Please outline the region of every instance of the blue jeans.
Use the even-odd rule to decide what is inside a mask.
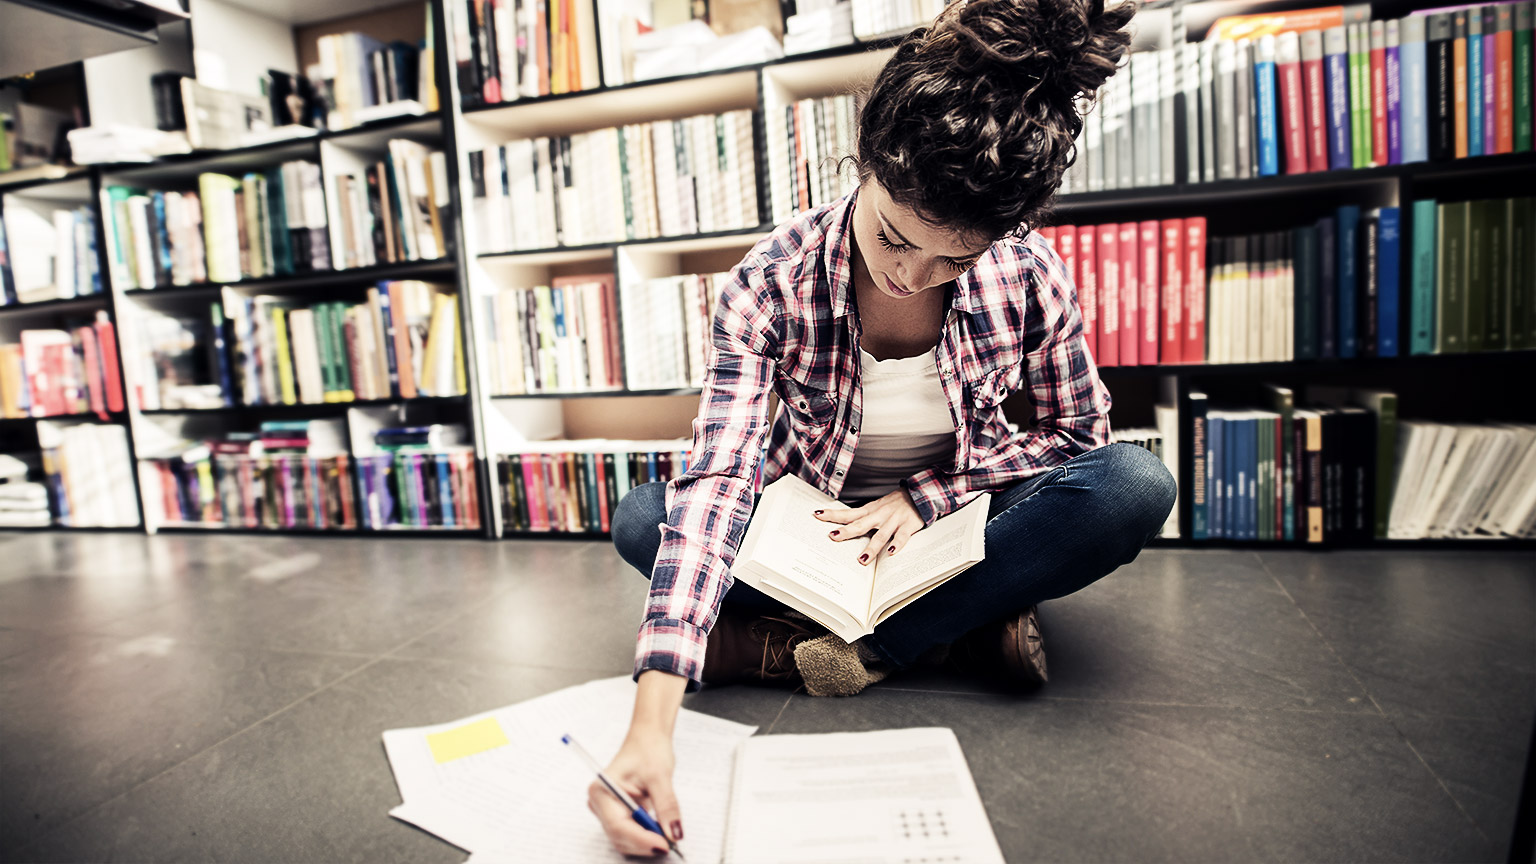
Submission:
[[[949,580],[882,623],[863,641],[897,669],[912,666],[927,649],[956,641],[967,632],[1043,602],[1072,594],[1133,560],[1163,526],[1176,500],[1176,483],[1161,461],[1146,449],[1123,441],[1086,453],[993,495],[985,535],[986,560]],[[660,546],[660,524],[666,521],[665,483],[650,483],[632,489],[620,503],[611,521],[613,541],[621,557],[649,578]],[[785,605],[738,581],[725,593],[723,608],[754,614],[781,614]]]

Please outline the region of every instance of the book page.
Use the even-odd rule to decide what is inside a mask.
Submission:
[[[746,740],[738,750],[724,864],[777,864],[812,861],[824,864],[863,862],[943,861],[952,864],[1000,864],[1004,861],[957,739],[949,728],[923,728],[871,732],[766,736]]]
[[[778,589],[775,595],[815,594],[811,604],[823,610],[832,605],[862,620],[869,606],[874,569],[860,565],[857,560],[865,544],[858,540],[838,542],[827,536],[837,526],[815,518],[814,510],[846,507],[793,475],[787,475],[766,487],[733,567],[733,574],[760,589],[766,584]]]
[[[878,621],[882,610],[984,559],[984,538],[990,495],[984,493],[957,511],[941,518],[912,536],[904,547],[895,555],[882,554],[876,563],[876,573],[870,617]]]

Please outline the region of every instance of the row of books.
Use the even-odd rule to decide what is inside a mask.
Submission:
[[[463,0],[452,13],[457,82],[465,107],[500,104],[518,99],[597,88],[602,85],[594,3],[586,2],[549,2],[545,0]]]
[[[430,65],[421,63],[424,52],[416,45],[400,40],[385,43],[359,31],[320,35],[316,44],[318,63],[308,69],[309,80],[326,109],[326,128],[341,129],[393,115],[390,109],[404,102],[422,102],[430,97],[434,72]],[[429,8],[427,18],[430,33],[431,12]],[[421,110],[434,110],[423,104]]]
[[[1216,409],[1202,391],[1191,392],[1193,480],[1192,499],[1193,539],[1221,538],[1264,541],[1353,542],[1385,539],[1536,537],[1536,427],[1528,424],[1439,424],[1399,419],[1396,394],[1386,391],[1319,386],[1306,390],[1308,406],[1299,405],[1292,389],[1265,384],[1264,408]]]
[[[481,251],[498,252],[754,228],[759,222],[752,111],[742,110],[599,130],[570,136],[516,140],[501,146],[469,153],[475,215]]]
[[[564,441],[530,446],[523,452],[497,456],[503,527],[508,532],[596,533],[609,531],[611,516],[623,496],[634,487],[649,482],[668,481],[686,470],[690,444],[687,440],[651,441]]]
[[[450,196],[445,153],[407,139],[391,139],[387,144],[384,157],[358,173],[342,172],[331,177],[329,190],[335,204],[337,218],[330,228],[338,266],[348,268],[441,258],[448,254],[448,239],[452,237]]]
[[[642,281],[621,283],[619,289],[623,336],[625,379],[629,388],[635,390],[703,387],[707,350],[719,296],[729,282],[730,273],[720,272],[655,278]]]
[[[425,425],[380,427],[372,431],[373,452],[357,454],[359,484],[362,503],[362,528],[377,530],[396,528],[457,528],[469,530],[480,528],[479,499],[473,448],[469,446],[465,427],[459,424],[431,424]]]
[[[1410,354],[1517,350],[1536,348],[1536,216],[1536,198],[1525,198],[1446,202],[1429,199],[1413,201],[1411,336]]]
[[[99,294],[103,289],[98,261],[94,217],[90,207],[60,208],[45,212],[17,204],[7,209],[0,220],[0,306]]]
[[[596,274],[554,278],[549,286],[504,289],[485,299],[487,352],[491,394],[504,395],[615,389],[624,387],[624,368],[619,349],[618,302],[613,274]]]
[[[143,343],[141,380],[153,383],[137,390],[141,410],[205,409],[233,405],[289,405],[464,395],[467,391],[457,294],[443,286],[410,280],[382,282],[368,290],[366,303],[336,301],[302,304],[293,298],[263,295],[245,296],[230,288],[201,315],[145,314],[138,322]]]
[[[213,282],[218,283],[331,269],[332,263],[319,165],[305,161],[293,161],[238,177],[207,172],[198,176],[198,191],[145,190],[117,185],[106,187],[108,261],[114,284],[129,290]]]
[[[119,371],[115,329],[106,312],[100,311],[95,320],[62,329],[32,329],[19,331],[19,343],[0,345],[0,418],[48,417],[93,414],[102,417],[125,409]]]
[[[1344,169],[1524,151],[1532,149],[1532,3],[1521,2],[1417,11],[1401,19],[1371,21],[1368,4],[1265,14],[1266,30],[1252,38],[1222,38],[1222,32],[1243,32],[1247,16],[1219,20],[1204,41],[1135,53],[1100,93],[1099,108],[1086,116],[1077,159],[1061,190],[1070,193]]]
[[[139,525],[139,508],[135,496],[127,429],[119,424],[81,422],[38,421],[37,431],[50,507],[58,524],[74,527],[132,527]]]
[[[860,39],[869,39],[901,32],[931,22],[942,11],[945,4],[940,0],[852,0],[851,9],[854,35]]]
[[[1207,218],[1191,217],[1183,219],[1155,220],[1087,226],[1065,225],[1038,229],[1041,235],[1056,251],[1077,288],[1087,346],[1099,367],[1192,363],[1205,362],[1207,349],[1206,290]]]
[[[855,153],[857,120],[862,101],[850,93],[830,97],[798,100],[779,111],[768,111],[765,117],[769,166],[769,191],[774,222],[786,222],[797,212],[811,209],[839,198],[856,188],[858,179],[855,172],[843,165],[842,158]]]

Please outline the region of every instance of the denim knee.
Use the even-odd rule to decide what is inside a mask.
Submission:
[[[1130,514],[1127,527],[1147,535],[1154,535],[1165,523],[1177,499],[1177,482],[1160,458],[1145,448],[1128,442],[1118,442],[1102,449],[1104,480],[1098,491],[1111,495]]]
[[[665,482],[651,482],[633,488],[622,498],[611,517],[610,526],[613,543],[619,555],[649,579],[660,544],[659,525],[666,520],[665,503]]]

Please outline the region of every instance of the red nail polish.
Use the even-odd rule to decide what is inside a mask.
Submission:
[[[821,515],[826,511],[819,509],[815,511],[814,510],[814,515],[819,516]]]
[[[892,545],[888,547],[888,553],[893,555],[896,550],[896,546]]]
[[[683,829],[680,821],[672,821],[671,828],[674,842],[681,841],[683,838]]]
[[[869,556],[866,554],[861,554],[859,558],[859,563],[863,564],[867,562]]]
[[[829,536],[835,539],[838,534],[837,530],[833,530],[829,532]]]

